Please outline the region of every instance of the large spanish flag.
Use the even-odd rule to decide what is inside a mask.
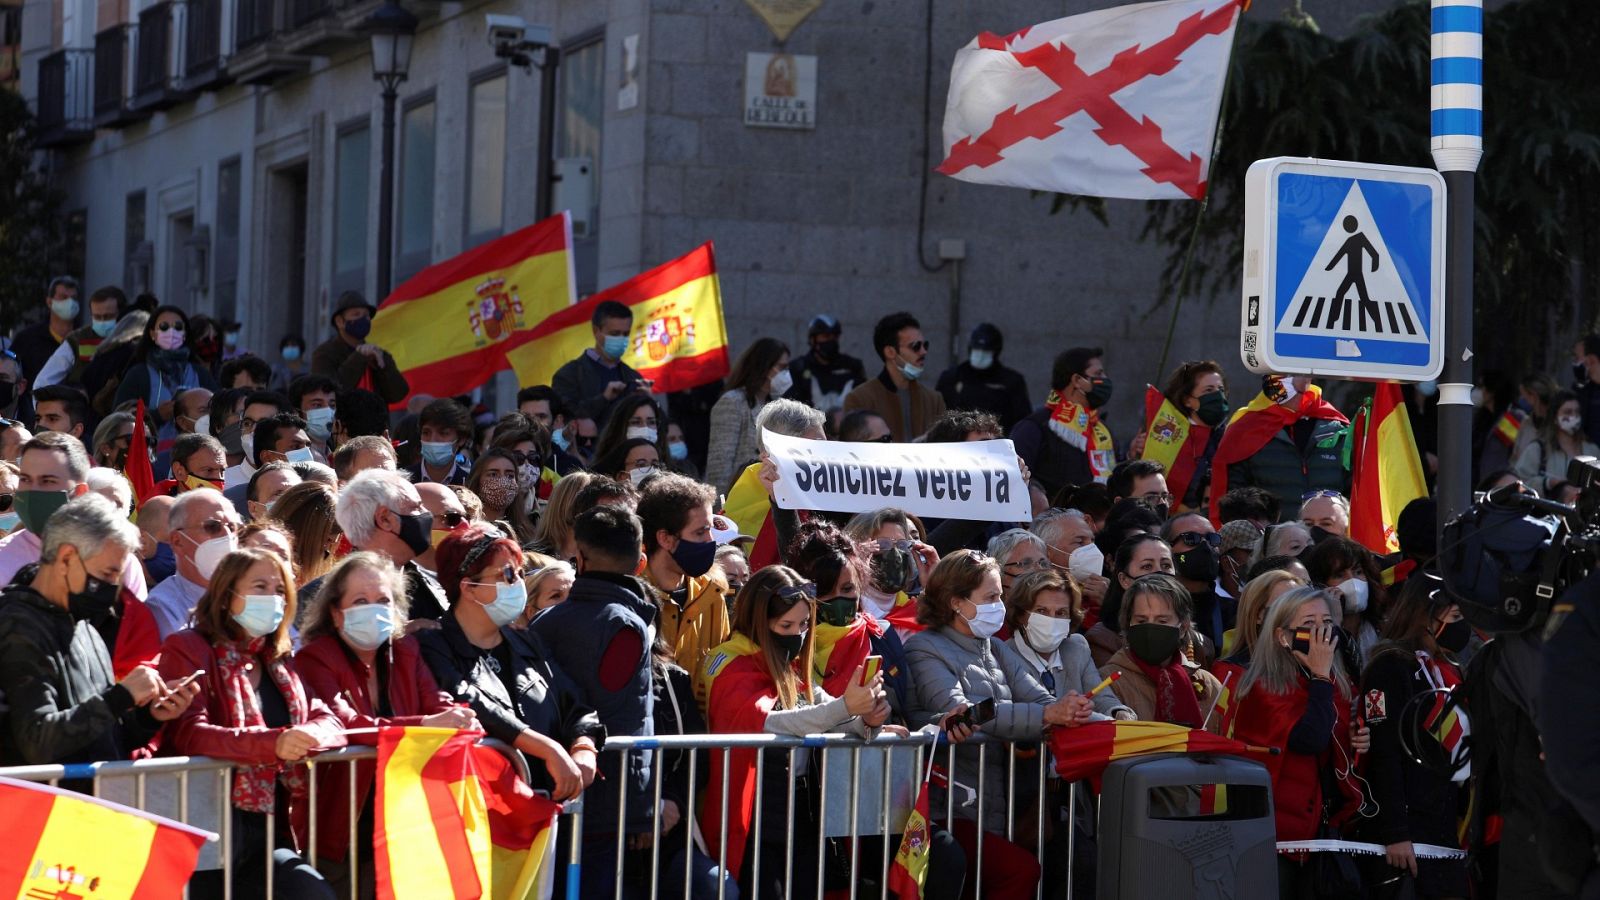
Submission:
[[[505,351],[530,337],[529,329],[549,315],[572,304],[575,298],[570,216],[563,212],[424,269],[394,290],[381,304],[368,340],[388,350],[416,393],[447,396],[468,392],[508,366]]]
[[[555,821],[561,809],[554,802],[534,795],[499,752],[477,744],[480,732],[420,727],[386,727],[380,730],[374,837],[375,875],[379,898],[487,898],[515,900],[548,896],[554,864]]]
[[[1372,401],[1358,413],[1355,425],[1356,451],[1353,455],[1350,537],[1381,556],[1399,550],[1396,527],[1400,511],[1413,500],[1428,495],[1420,459],[1399,385],[1391,382],[1377,384]]]
[[[196,865],[201,846],[216,835],[120,805],[55,788],[0,777],[0,816],[6,823],[6,840],[0,843],[0,897],[39,898],[93,897],[97,900],[153,900],[180,896]]]
[[[1145,402],[1147,430],[1142,459],[1159,461],[1166,470],[1166,482],[1169,491],[1181,506],[1212,436],[1212,429],[1204,425],[1195,424],[1154,386],[1147,385]]]
[[[1097,779],[1110,762],[1134,756],[1157,753],[1210,753],[1245,754],[1253,752],[1246,744],[1205,731],[1161,722],[1129,720],[1110,722],[1094,722],[1071,728],[1055,728],[1051,734],[1051,749],[1056,761],[1057,774],[1064,780]]]
[[[709,242],[690,253],[594,295],[579,304],[552,314],[536,325],[528,339],[505,354],[522,385],[550,384],[556,369],[595,344],[590,320],[596,305],[614,300],[632,308],[633,324],[629,349],[621,361],[654,382],[654,393],[668,393],[707,384],[726,375],[729,370],[726,332],[712,246]]]
[[[1337,409],[1323,399],[1320,387],[1312,384],[1288,406],[1273,402],[1261,392],[1247,405],[1234,413],[1213,456],[1209,513],[1214,526],[1221,528],[1219,500],[1228,490],[1228,466],[1249,458],[1259,451],[1280,431],[1302,418],[1347,423],[1348,419]]]

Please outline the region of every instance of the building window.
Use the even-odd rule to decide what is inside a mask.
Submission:
[[[147,239],[147,214],[146,193],[141,190],[127,194],[125,204],[125,269],[123,282],[130,295],[150,291],[154,253]]]
[[[363,124],[347,128],[338,135],[335,149],[334,266],[334,289],[339,292],[346,290],[365,291],[369,228],[368,223],[370,173],[372,169],[371,156],[371,130],[362,120]]]
[[[502,69],[500,74],[476,82],[471,88],[470,113],[467,224],[467,244],[472,246],[499,235],[503,228],[507,102],[507,79]]]
[[[601,150],[605,109],[604,78],[605,43],[599,39],[584,42],[580,37],[571,49],[564,51],[559,71],[560,84],[555,153],[556,174],[562,177],[552,188],[553,210],[571,209],[574,221],[574,270],[580,294],[595,291],[598,272],[598,245]]]
[[[397,260],[394,282],[398,284],[418,272],[432,261],[433,224],[433,196],[435,173],[436,106],[431,96],[404,109],[401,129],[400,194]]]
[[[221,319],[236,321],[241,215],[242,167],[239,156],[221,161],[218,168],[216,227],[216,239],[214,251],[214,307]]]
[[[64,221],[63,234],[62,260],[55,270],[68,273],[82,281],[86,276],[87,209],[78,209],[67,213]]]

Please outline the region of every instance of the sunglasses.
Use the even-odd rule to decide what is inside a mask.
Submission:
[[[10,510],[14,503],[15,493],[5,493],[0,495],[0,512],[5,512]]]
[[[157,330],[162,332],[171,331],[184,332],[186,328],[182,322],[174,322],[168,321],[157,324]]]
[[[1203,543],[1208,544],[1213,548],[1220,547],[1221,535],[1217,533],[1184,532],[1173,537],[1172,545],[1185,544],[1190,546],[1197,547]]]
[[[815,600],[817,593],[816,584],[809,582],[780,588],[775,592],[778,598],[786,600],[797,600],[802,597]]]
[[[510,450],[504,451],[514,464],[519,465],[527,464],[539,467],[542,462],[542,457],[538,452],[534,451],[525,453],[520,451]]]
[[[517,568],[511,564],[507,563],[500,566],[500,577],[499,582],[467,582],[476,586],[490,586],[498,583],[513,584],[517,582],[521,577]]]
[[[1336,490],[1325,489],[1308,492],[1303,494],[1301,498],[1302,503],[1319,498],[1340,498],[1344,495]]]
[[[215,538],[236,532],[239,527],[236,523],[218,518],[209,518],[191,527],[202,531],[209,537]]]
[[[931,344],[926,340],[917,340],[907,345],[906,349],[913,353],[921,352],[930,348]]]
[[[456,511],[446,511],[440,515],[439,519],[445,526],[446,530],[453,529],[467,520],[465,513]]]
[[[876,540],[878,549],[877,553],[886,553],[892,550],[898,550],[906,552],[910,552],[915,542],[908,539],[897,540],[881,538]]]

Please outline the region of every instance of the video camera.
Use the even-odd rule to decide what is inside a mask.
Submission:
[[[1584,491],[1577,507],[1540,497],[1519,483],[1503,486],[1480,496],[1475,504],[1445,525],[1440,546],[1439,566],[1447,590],[1474,627],[1492,633],[1518,633],[1540,625],[1547,620],[1555,597],[1589,573],[1600,557],[1600,462],[1593,457],[1575,457],[1568,466],[1567,480]]]

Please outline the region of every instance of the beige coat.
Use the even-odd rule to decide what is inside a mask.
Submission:
[[[1156,714],[1157,703],[1155,683],[1136,663],[1129,649],[1123,648],[1099,671],[1102,677],[1109,677],[1114,673],[1120,673],[1119,679],[1112,687],[1122,702],[1134,710],[1139,720],[1158,721]],[[1192,682],[1197,684],[1197,698],[1201,714],[1207,717],[1205,724],[1207,731],[1220,734],[1221,716],[1210,714],[1223,688],[1219,681],[1207,671],[1185,663],[1185,668],[1190,674]]]

